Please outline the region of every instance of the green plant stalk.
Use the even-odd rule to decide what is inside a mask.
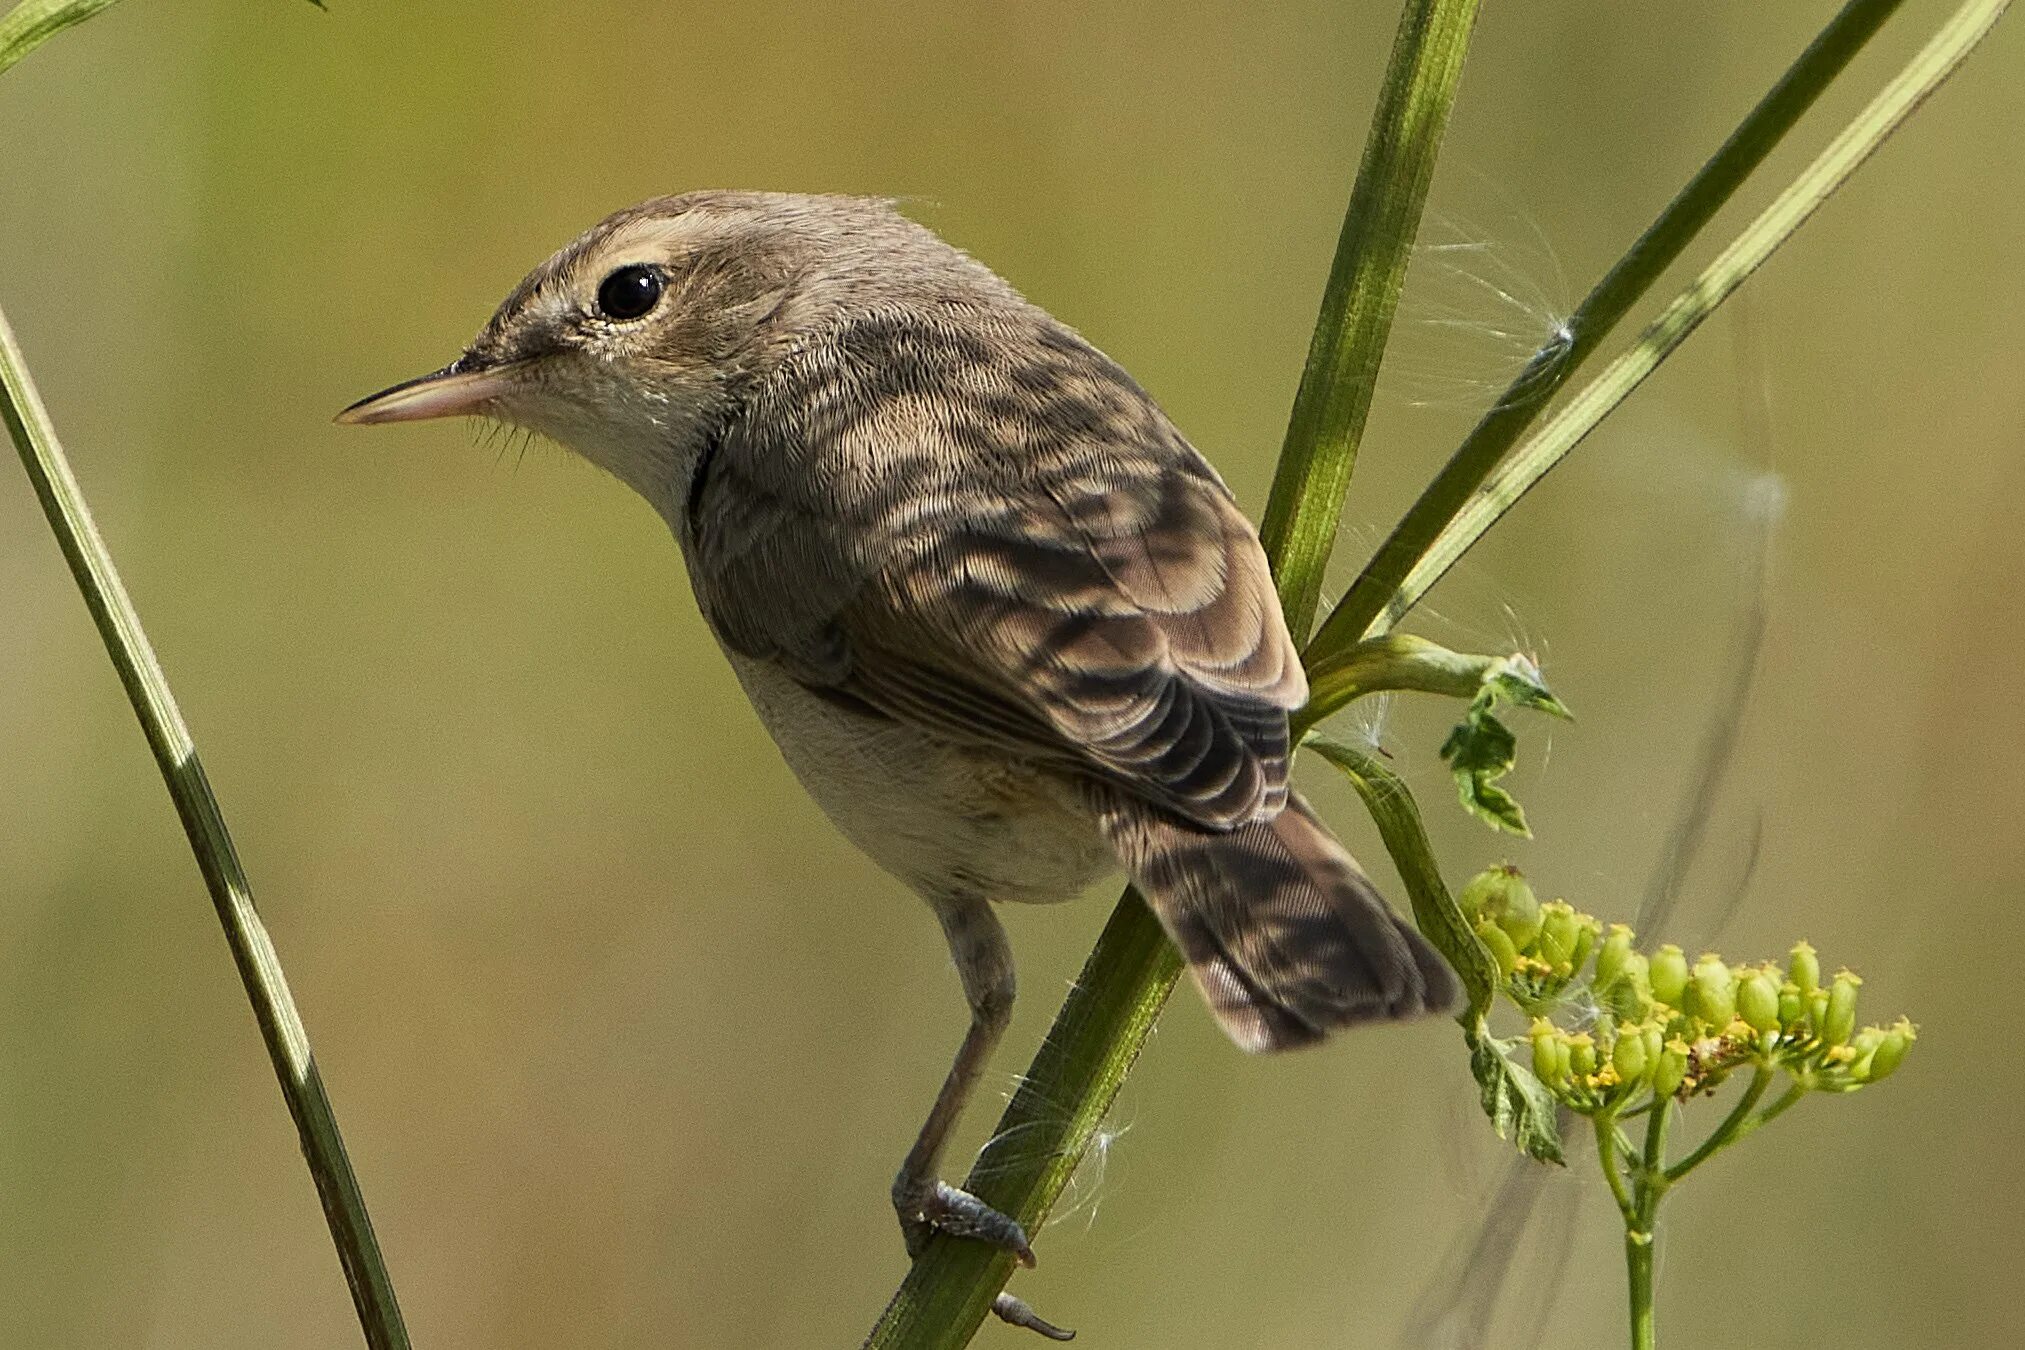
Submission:
[[[1598,1159],[1613,1198],[1627,1226],[1633,1222],[1636,1214],[1635,1203],[1624,1176],[1618,1153],[1618,1136],[1617,1117],[1607,1112],[1599,1112],[1592,1120]]]
[[[1672,1114],[1669,1101],[1659,1101],[1648,1115],[1643,1157],[1634,1178],[1634,1216],[1627,1222],[1624,1247],[1627,1267],[1628,1299],[1632,1350],[1654,1350],[1656,1342],[1656,1317],[1654,1287],[1654,1258],[1658,1208],[1670,1185],[1664,1163],[1667,1134]]]
[[[1456,93],[1478,7],[1477,0],[1408,0],[1398,27],[1388,69],[1341,232],[1261,527],[1262,537],[1274,565],[1283,611],[1297,644],[1305,641],[1319,603],[1323,575],[1339,529],[1343,505],[1438,153]]]
[[[0,312],[0,412],[149,743],[218,913],[296,1128],[369,1346],[374,1350],[406,1350],[409,1344],[394,1291],[303,1025],[269,935],[255,910],[251,890],[186,725],[75,479],[4,314]]]
[[[1064,1189],[1115,1098],[1182,969],[1181,957],[1135,892],[1128,890],[1113,914],[1032,1065],[965,1183],[964,1187],[1035,1233]],[[969,1343],[1013,1269],[1012,1255],[976,1242],[936,1236],[918,1260],[865,1343],[869,1350],[955,1350]]]
[[[1369,145],[1360,166],[1275,485],[1263,536],[1296,633],[1312,620],[1362,425],[1476,12],[1477,0],[1408,0],[1391,54]],[[982,1166],[999,1147],[989,1148],[965,1186],[1034,1233],[1085,1153],[1182,969],[1181,960],[1144,903],[1128,889],[1113,914],[993,1137],[1010,1141],[1015,1158]],[[867,1350],[952,1350],[969,1342],[1011,1273],[1011,1259],[981,1243],[937,1240],[917,1259],[866,1342]]]
[[[1680,1162],[1666,1168],[1665,1175],[1669,1184],[1677,1182],[1718,1152],[1753,1131],[1762,1122],[1751,1114],[1773,1081],[1774,1073],[1770,1065],[1759,1065],[1750,1082],[1731,1111],[1699,1146]]]
[[[1494,468],[1560,388],[1730,198],[1900,4],[1902,0],[1851,0],[1828,24],[1711,157],[1578,306],[1562,330],[1538,350],[1399,522],[1325,621],[1308,649],[1315,660],[1391,627],[1412,603],[1400,603],[1400,590]]]
[[[1650,1232],[1642,1233],[1627,1229],[1624,1240],[1624,1247],[1627,1270],[1630,1341],[1633,1350],[1653,1350],[1656,1345],[1656,1332],[1654,1298],[1654,1238]]]
[[[1386,629],[1412,607],[1469,548],[1578,444],[1814,213],[1965,60],[2005,12],[2010,0],[1968,0],[1936,32],[1934,37],[1830,144],[1719,256],[1673,298],[1635,342],[1485,479],[1411,567],[1375,624]]]
[[[118,0],[24,0],[0,19],[0,74],[4,72],[40,44],[67,28],[82,22],[114,4]]]
[[[1427,692],[1465,699],[1474,697],[1499,658],[1454,652],[1430,641],[1406,634],[1389,634],[1338,653],[1328,664],[1309,670],[1310,700],[1290,721],[1296,743],[1310,729],[1351,702],[1372,693],[1391,691]]]
[[[1312,734],[1303,743],[1346,774],[1362,798],[1406,886],[1417,929],[1432,942],[1458,974],[1468,1003],[1458,1019],[1467,1030],[1481,1034],[1500,980],[1495,962],[1444,883],[1413,798],[1405,782],[1375,759],[1346,744]]]

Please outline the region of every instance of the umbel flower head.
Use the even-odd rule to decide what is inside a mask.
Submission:
[[[1858,1026],[1859,977],[1844,969],[1825,979],[1816,949],[1804,941],[1795,944],[1784,963],[1732,964],[1713,951],[1690,958],[1674,944],[1660,944],[1647,955],[1629,925],[1604,923],[1559,899],[1541,902],[1518,869],[1507,864],[1489,869],[1472,879],[1459,898],[1463,910],[1499,966],[1505,995],[1532,1018],[1529,1034],[1532,1070],[1559,1104],[1585,1115],[1617,1115],[1645,1104],[1709,1093],[1740,1068],[1787,1075],[1795,1092],[1849,1092],[1881,1080],[1901,1067],[1917,1032],[1904,1016],[1886,1025]]]

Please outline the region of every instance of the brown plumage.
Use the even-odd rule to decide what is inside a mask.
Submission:
[[[1063,899],[1122,862],[1180,947],[1223,1027],[1248,1050],[1305,1044],[1340,1026],[1440,1009],[1455,996],[1452,977],[1288,786],[1289,716],[1308,692],[1255,532],[1215,473],[1126,372],[984,267],[878,201],[746,193],[702,193],[650,202],[609,218],[531,274],[452,367],[348,409],[353,422],[477,412],[540,430],[608,468],[643,494],[675,531],[708,622],[794,771],[847,835],[929,901],[941,918],[973,1009],[973,1028],[894,1191],[912,1248],[935,1226],[1027,1249],[1017,1226],[933,1179],[944,1137],[1011,1007],[1012,965],[990,901]]]

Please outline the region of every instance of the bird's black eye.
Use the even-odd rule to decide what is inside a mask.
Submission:
[[[597,306],[602,316],[621,321],[636,319],[648,313],[660,299],[664,288],[663,278],[656,269],[642,265],[627,265],[613,271],[601,282],[597,295]]]

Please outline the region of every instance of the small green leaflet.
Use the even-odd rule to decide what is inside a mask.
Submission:
[[[1480,1088],[1482,1106],[1498,1136],[1509,1139],[1527,1155],[1540,1161],[1565,1165],[1558,1129],[1556,1104],[1543,1083],[1528,1068],[1512,1059],[1508,1053],[1514,1043],[1495,1039],[1481,1021],[1465,1034],[1471,1048],[1471,1070]]]
[[[1439,751],[1454,775],[1461,806],[1493,828],[1524,837],[1531,837],[1520,803],[1497,782],[1511,770],[1516,760],[1516,737],[1494,714],[1501,704],[1533,709],[1568,720],[1568,710],[1545,687],[1536,664],[1522,655],[1514,654],[1497,660],[1490,666],[1462,721],[1453,728]]]

